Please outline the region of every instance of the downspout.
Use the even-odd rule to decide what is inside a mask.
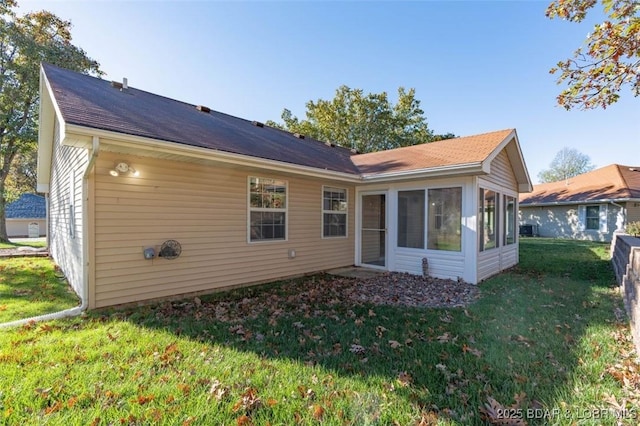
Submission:
[[[87,235],[86,231],[88,226],[87,221],[88,216],[85,197],[85,186],[89,175],[92,170],[99,152],[100,144],[98,136],[94,136],[92,142],[92,148],[86,170],[83,175],[83,192],[82,197],[85,204],[82,212],[83,216],[83,262],[82,266],[83,272],[82,294],[79,295],[81,299],[81,305],[76,307],[56,312],[13,321],[4,323],[0,323],[0,329],[5,328],[23,325],[32,322],[47,321],[80,315],[87,309],[88,305],[89,281],[88,252]]]
[[[625,207],[613,201],[609,201],[609,203],[619,208],[621,213],[622,213],[623,219],[623,226],[626,221],[626,211]],[[621,230],[624,231],[624,228]],[[619,230],[617,229],[614,232]]]

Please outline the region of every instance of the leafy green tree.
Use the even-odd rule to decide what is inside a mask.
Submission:
[[[538,177],[541,183],[555,182],[565,180],[592,170],[596,167],[591,163],[590,157],[576,150],[565,147],[560,151],[556,155],[550,164],[550,168],[539,172]]]
[[[35,150],[37,138],[38,106],[39,96],[39,68],[42,61],[74,70],[100,75],[99,64],[88,56],[84,51],[71,43],[71,23],[62,19],[47,11],[29,13],[23,16],[17,16],[14,9],[18,6],[15,0],[0,0],[0,241],[7,241],[5,218],[6,184],[17,158],[26,158]]]
[[[576,50],[572,58],[560,62],[549,72],[553,74],[559,73],[558,84],[567,83],[568,87],[557,96],[557,103],[568,110],[576,106],[585,109],[604,108],[618,101],[623,86],[629,86],[634,96],[639,96],[640,89],[640,0],[601,0],[607,19],[594,27],[593,31],[587,35],[584,45]],[[550,19],[560,18],[574,22],[582,22],[591,8],[598,4],[598,0],[555,0],[547,7],[546,14]]]
[[[10,171],[5,183],[5,202],[10,203],[18,199],[23,193],[35,193],[37,185],[37,151],[34,149],[17,154],[13,161]]]
[[[281,116],[283,124],[268,120],[266,124],[292,132],[303,134],[323,141],[327,141],[362,152],[370,152],[418,144],[433,141],[436,137],[428,127],[424,113],[420,106],[420,101],[416,99],[414,88],[407,91],[401,86],[398,90],[398,102],[394,105],[390,102],[386,92],[365,94],[362,89],[352,89],[344,85],[338,88],[332,100],[307,101],[306,119],[301,120],[294,116],[289,109],[284,109]],[[445,135],[437,135],[441,140],[456,136],[449,133]]]

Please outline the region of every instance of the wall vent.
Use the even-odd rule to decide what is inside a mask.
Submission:
[[[263,128],[264,127],[264,123],[257,121],[252,121],[252,125],[256,126],[257,127]]]
[[[299,139],[305,139],[305,135],[304,134],[294,133],[293,136]]]
[[[210,113],[211,109],[208,107],[203,105],[199,105],[195,107],[197,110],[206,113]]]

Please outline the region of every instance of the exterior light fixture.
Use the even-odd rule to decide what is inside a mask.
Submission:
[[[115,164],[114,168],[109,171],[110,175],[116,177],[122,175],[129,175],[135,177],[139,176],[139,172],[129,165],[128,163],[120,161]]]

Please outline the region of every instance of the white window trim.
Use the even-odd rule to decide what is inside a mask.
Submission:
[[[280,178],[261,176],[247,176],[247,244],[263,244],[288,242],[289,233],[288,229],[289,217],[288,208],[290,200],[289,199],[289,186],[288,181]],[[285,197],[286,201],[284,209],[264,208],[255,208],[251,207],[251,178],[260,179],[269,179],[284,182],[285,188]],[[251,211],[270,212],[285,212],[285,239],[275,239],[251,240]]]
[[[607,204],[586,204],[584,205],[579,205],[577,210],[578,216],[578,230],[582,232],[593,232],[608,233],[608,208]],[[587,220],[586,213],[587,207],[591,206],[598,206],[599,210],[598,214],[599,224],[598,229],[587,229]]]
[[[321,221],[320,219],[321,226],[320,233],[321,239],[344,239],[348,238],[349,234],[349,229],[348,224],[349,218],[348,214],[349,206],[349,192],[347,188],[343,188],[334,186],[327,185],[323,185],[321,192]],[[324,236],[324,213],[331,214],[345,214],[345,236]],[[345,212],[324,209],[324,191],[329,188],[336,190],[341,190],[345,191],[345,199],[347,204]]]

